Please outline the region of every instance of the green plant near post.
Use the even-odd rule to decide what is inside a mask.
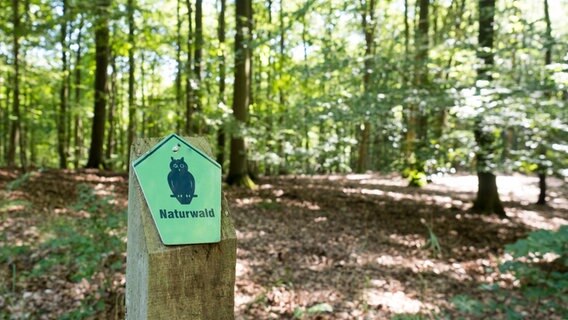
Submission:
[[[115,253],[126,251],[125,244],[122,238],[126,221],[126,215],[122,212],[118,212],[108,199],[98,197],[89,185],[80,185],[76,202],[71,206],[74,212],[83,211],[88,213],[88,217],[82,218],[64,216],[48,220],[42,228],[42,232],[49,236],[43,241],[37,244],[37,249],[27,246],[17,246],[13,245],[0,247],[0,264],[4,263],[13,266],[13,283],[0,284],[0,293],[10,294],[10,301],[15,301],[19,295],[16,291],[17,282],[25,282],[44,277],[52,272],[55,268],[63,266],[69,273],[69,280],[73,282],[79,282],[83,279],[89,280],[98,272],[117,272],[123,269],[123,261],[122,256]],[[96,293],[103,297],[111,288],[110,282],[102,285],[94,292],[81,301],[81,305],[65,314],[61,315],[61,319],[82,319],[95,316],[105,309],[104,299],[95,298]],[[31,251],[46,252],[47,254],[34,259],[32,270],[17,270],[15,261],[25,260]],[[0,319],[8,316],[0,310]]]
[[[552,316],[564,319],[568,318],[568,226],[563,226],[557,231],[540,230],[533,232],[526,238],[506,246],[506,252],[513,258],[501,264],[499,269],[501,273],[510,273],[516,278],[514,290],[505,289],[495,285],[485,285],[481,288],[488,293],[483,302],[464,295],[457,296],[452,300],[458,310],[466,314],[481,317],[505,317],[509,319],[546,319]]]

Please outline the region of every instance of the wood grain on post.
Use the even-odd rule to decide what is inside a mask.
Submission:
[[[215,320],[234,319],[234,292],[236,257],[236,236],[226,199],[222,198],[221,235],[221,242],[212,244],[166,246],[162,243],[137,179],[134,170],[130,170],[129,181],[128,216],[127,264],[126,277],[126,318],[131,320],[156,319],[210,319]],[[131,162],[152,148],[160,140],[156,139],[138,139],[133,144],[131,151]],[[184,138],[194,146],[213,158],[210,147],[204,138]]]

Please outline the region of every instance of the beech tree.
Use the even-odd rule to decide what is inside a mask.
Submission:
[[[477,195],[472,210],[478,212],[495,213],[506,218],[506,214],[499,196],[496,181],[496,176],[492,171],[495,160],[495,137],[492,131],[492,127],[488,126],[484,123],[484,117],[481,113],[476,120],[474,134],[478,148],[476,153],[478,186]],[[479,0],[479,10],[478,57],[482,62],[480,66],[477,70],[477,75],[478,81],[490,82],[493,79],[491,74],[494,63],[494,29],[495,7],[495,0]]]
[[[245,140],[245,131],[248,119],[248,109],[250,101],[251,61],[252,50],[251,27],[252,14],[251,5],[251,0],[236,0],[236,23],[235,46],[235,58],[233,100],[233,112],[237,125],[237,129],[231,134],[230,160],[229,173],[226,181],[230,184],[242,185],[253,188],[254,184],[248,175],[247,158],[247,152]]]
[[[94,104],[94,115],[92,123],[91,138],[91,145],[89,151],[89,156],[86,168],[99,168],[103,163],[103,149],[105,129],[105,124],[107,97],[107,70],[109,58],[109,30],[108,11],[110,4],[110,0],[98,0],[96,8],[97,16],[95,27],[96,66],[95,73]]]

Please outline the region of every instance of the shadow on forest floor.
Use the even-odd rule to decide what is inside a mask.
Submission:
[[[468,212],[477,184],[474,176],[443,177],[422,189],[407,187],[407,182],[396,176],[367,174],[265,178],[259,180],[259,188],[255,191],[225,187],[238,235],[237,279],[235,297],[236,319],[302,318],[307,319],[382,319],[401,313],[433,314],[453,311],[449,301],[458,294],[480,295],[479,286],[484,283],[510,285],[511,280],[495,272],[505,244],[514,242],[536,228],[553,229],[568,222],[567,192],[561,181],[550,179],[550,205],[544,207],[531,204],[538,196],[537,179],[523,176],[498,177],[499,189],[510,219],[502,220],[493,215],[479,216]],[[127,202],[126,176],[89,171],[78,172],[51,170],[20,177],[13,172],[0,170],[0,251],[15,250],[5,261],[0,259],[0,292],[0,307],[17,316],[56,318],[87,303],[94,306],[91,316],[101,318],[123,318],[124,272],[125,213]],[[74,270],[53,266],[44,274],[34,275],[33,270],[57,250],[41,244],[51,237],[46,226],[55,221],[74,221],[81,227],[105,210],[122,220],[113,230],[103,229],[121,242],[119,246],[106,249],[98,266],[103,269],[82,280],[73,279]],[[86,185],[104,205],[97,205],[85,199],[85,189],[79,185]],[[431,236],[429,228],[439,241],[441,248],[424,248]],[[315,314],[317,308],[328,312]],[[63,258],[74,253],[62,252]]]

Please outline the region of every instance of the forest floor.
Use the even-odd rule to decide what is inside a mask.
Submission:
[[[465,294],[484,299],[483,284],[513,285],[512,277],[498,272],[497,267],[503,256],[505,244],[512,243],[536,229],[554,229],[568,223],[568,191],[561,180],[549,179],[549,205],[534,206],[538,193],[536,178],[517,175],[498,178],[499,190],[507,210],[508,220],[492,215],[475,215],[468,211],[475,194],[477,180],[474,176],[450,176],[441,178],[422,188],[407,187],[407,181],[395,175],[364,174],[360,175],[293,176],[260,179],[257,191],[225,187],[238,235],[235,298],[236,319],[402,319],[418,313],[427,319],[443,315],[451,317],[457,313],[451,302],[456,296]],[[0,318],[30,319],[79,318],[122,319],[124,314],[126,237],[127,177],[122,175],[93,171],[76,172],[56,170],[36,171],[22,176],[13,171],[0,170]]]

